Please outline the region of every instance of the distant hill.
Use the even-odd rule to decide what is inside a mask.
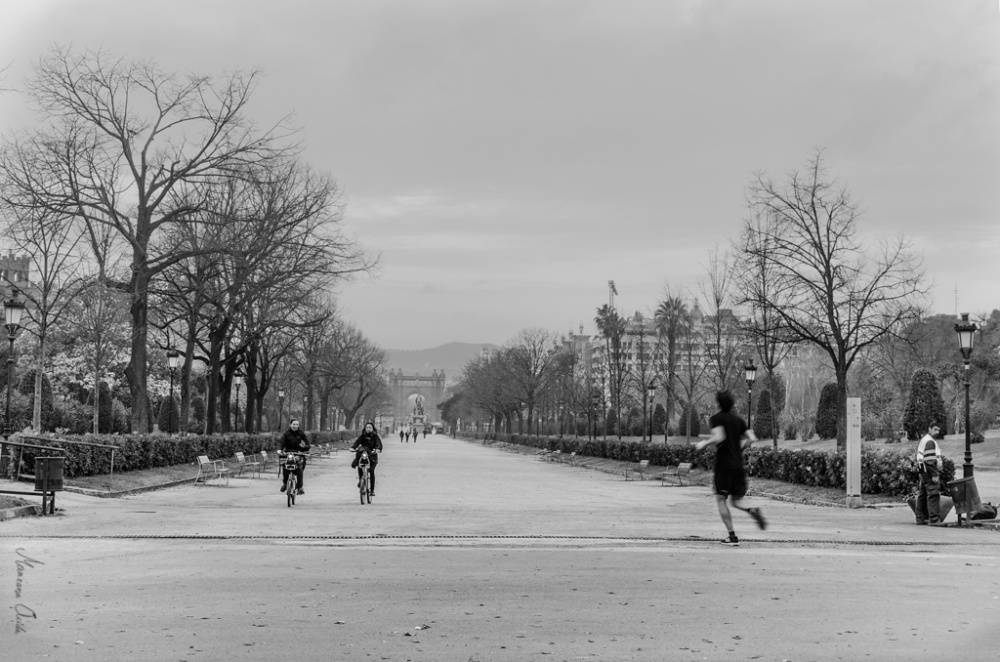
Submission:
[[[450,385],[455,383],[468,361],[479,356],[482,348],[492,346],[487,344],[479,344],[452,342],[431,349],[415,350],[403,350],[385,349],[389,368],[395,370],[401,370],[408,375],[418,373],[423,376],[428,376],[435,370],[444,370],[446,378],[446,384]]]

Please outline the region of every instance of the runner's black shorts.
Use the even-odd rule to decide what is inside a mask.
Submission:
[[[716,469],[714,476],[714,482],[715,494],[732,498],[736,500],[742,499],[747,494],[747,481],[745,471],[741,469],[737,470],[728,469]]]

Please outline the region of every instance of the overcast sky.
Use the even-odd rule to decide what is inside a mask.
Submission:
[[[0,0],[0,67],[9,65],[2,86],[18,89],[36,59],[55,42],[156,61],[163,69],[214,74],[233,69],[260,69],[265,74],[254,98],[253,113],[263,126],[293,112],[310,164],[335,176],[348,201],[344,229],[382,257],[377,274],[345,285],[338,293],[341,310],[374,341],[389,349],[421,349],[452,341],[505,343],[526,327],[594,332],[594,311],[608,299],[607,280],[616,280],[622,313],[653,310],[667,287],[696,294],[712,246],[727,246],[746,217],[745,188],[757,170],[781,179],[823,149],[827,166],[866,209],[860,229],[868,235],[905,233],[922,254],[937,313],[960,310],[985,313],[1000,306],[1000,15],[997,0],[797,0],[641,1],[315,0]],[[26,128],[33,120],[17,94],[0,95],[0,132]]]

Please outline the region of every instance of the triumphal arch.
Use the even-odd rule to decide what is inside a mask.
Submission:
[[[444,399],[445,389],[445,373],[436,369],[428,376],[422,376],[418,373],[406,375],[400,370],[396,371],[390,370],[388,377],[393,399],[393,419],[395,428],[415,426],[421,428],[426,425],[440,421],[440,412],[437,407]]]

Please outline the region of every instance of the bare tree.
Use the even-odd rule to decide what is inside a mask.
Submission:
[[[521,416],[521,408],[517,388],[513,381],[511,368],[503,364],[510,359],[510,349],[501,349],[471,360],[464,366],[459,382],[465,404],[471,410],[477,409],[485,413],[498,429],[501,425],[502,421],[506,421],[508,430],[510,429],[513,415]]]
[[[903,237],[879,241],[861,240],[857,233],[861,213],[844,188],[829,180],[822,164],[822,153],[815,154],[804,172],[793,172],[782,186],[762,174],[756,176],[748,195],[752,211],[770,220],[763,228],[746,227],[744,249],[751,259],[765,259],[775,266],[773,298],[763,303],[775,315],[780,333],[794,342],[813,343],[828,355],[836,373],[838,389],[838,447],[846,444],[847,373],[861,350],[890,337],[917,318],[926,292],[919,260]],[[769,254],[759,255],[765,246]]]
[[[705,350],[709,363],[709,372],[714,378],[717,390],[730,390],[738,383],[740,358],[743,352],[740,324],[733,311],[732,293],[733,287],[733,268],[728,254],[722,253],[717,246],[708,252],[707,281],[701,284],[702,297],[706,305],[705,328],[703,335]]]
[[[555,347],[553,334],[540,329],[525,329],[518,333],[506,348],[506,360],[503,365],[506,370],[515,395],[523,403],[527,411],[529,430],[534,417],[534,413],[545,396],[555,372]]]
[[[92,239],[102,234],[99,228],[109,228],[131,248],[130,276],[127,283],[114,283],[129,293],[132,330],[130,362],[125,372],[133,399],[132,426],[135,432],[149,431],[147,392],[148,293],[151,280],[172,264],[194,254],[189,251],[157,251],[156,238],[167,229],[186,221],[200,209],[201,202],[190,187],[212,176],[268,161],[281,151],[274,148],[278,130],[258,132],[245,114],[259,75],[237,72],[222,80],[194,75],[184,77],[161,72],[152,63],[117,60],[104,53],[55,47],[37,63],[34,79],[28,85],[29,94],[49,122],[47,127],[22,138],[12,149],[32,154],[37,168],[32,174],[19,171],[4,159],[0,166],[5,185],[19,204],[74,216],[83,226],[101,268],[100,279],[108,280],[100,245]]]
[[[638,394],[636,400],[642,403],[643,415],[643,428],[642,437],[644,441],[650,427],[645,419],[648,411],[650,418],[648,388],[655,385],[655,381],[657,376],[656,353],[655,347],[656,335],[655,327],[638,312],[628,324],[628,348],[633,358],[629,372],[630,381],[634,392]]]
[[[81,340],[91,344],[94,375],[93,400],[93,433],[100,434],[100,391],[101,375],[110,355],[124,338],[127,325],[127,308],[124,294],[97,281],[92,281],[80,292],[77,323]]]
[[[337,404],[345,413],[345,425],[350,428],[357,414],[365,408],[369,400],[377,399],[379,392],[385,388],[386,358],[385,351],[364,338],[360,330],[352,329],[351,332],[357,335],[361,341],[347,343],[353,349],[350,354],[342,357],[345,372],[350,375],[347,383],[338,393]]]
[[[42,387],[47,365],[48,340],[51,331],[63,322],[67,309],[81,289],[81,261],[77,246],[80,236],[72,230],[72,218],[40,208],[26,208],[14,213],[4,206],[8,239],[27,258],[33,279],[22,282],[15,281],[12,273],[3,276],[9,287],[19,289],[28,301],[26,312],[33,324],[27,326],[28,330],[36,336],[38,341],[36,361],[32,426],[36,431],[41,430],[42,398]],[[31,167],[25,163],[21,167]]]
[[[693,429],[693,410],[704,389],[705,377],[710,367],[710,359],[706,357],[704,351],[698,351],[704,347],[704,337],[702,327],[691,313],[683,317],[677,327],[679,341],[678,384],[685,400],[687,416],[679,421],[679,426],[685,437],[689,440]]]
[[[744,304],[747,314],[744,319],[743,330],[754,346],[756,355],[765,373],[764,383],[768,386],[767,391],[773,419],[773,446],[777,450],[779,428],[774,385],[777,368],[791,349],[790,339],[785,336],[785,326],[774,309],[787,307],[787,301],[779,300],[776,285],[778,266],[774,260],[769,239],[775,232],[769,227],[770,217],[759,210],[751,210],[751,217],[747,220],[741,241],[743,246],[753,246],[754,251],[735,251],[743,256],[740,267],[736,272],[740,302]]]

